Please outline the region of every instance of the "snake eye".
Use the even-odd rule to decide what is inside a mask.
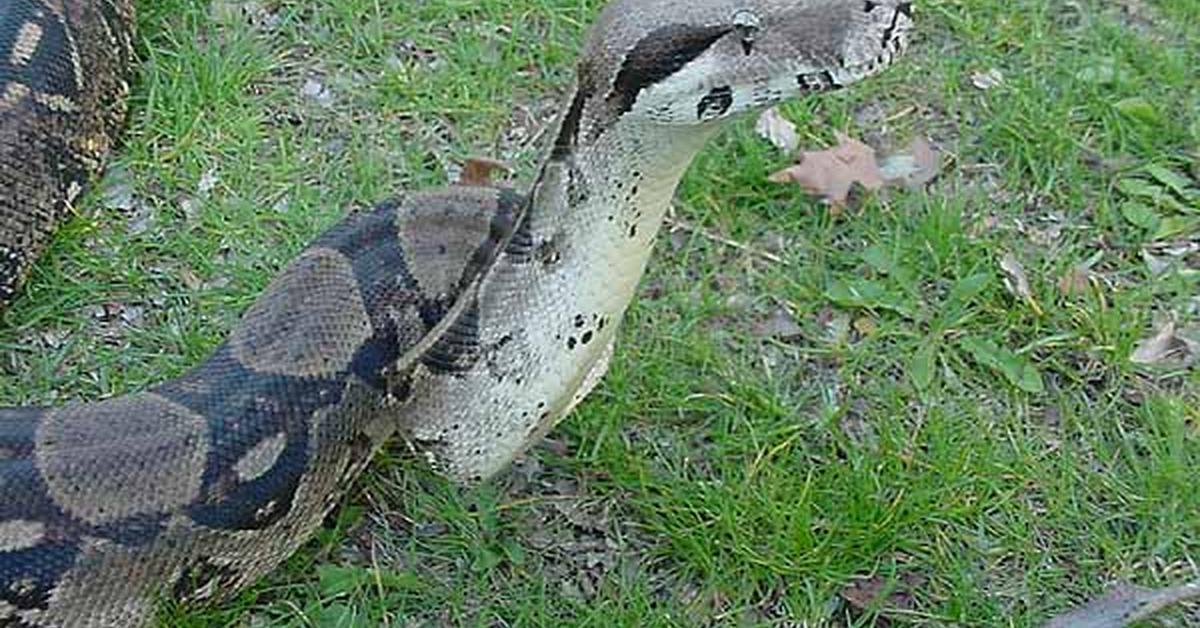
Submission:
[[[751,54],[756,40],[756,36],[761,27],[761,22],[758,16],[754,12],[743,10],[734,14],[732,22],[735,31],[739,34],[744,52],[747,55]]]
[[[878,7],[878,3],[874,2],[870,0],[866,0],[864,4],[864,12],[871,13],[874,9]]]

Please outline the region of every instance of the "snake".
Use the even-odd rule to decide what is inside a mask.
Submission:
[[[729,121],[784,101],[845,87],[892,64],[906,47],[913,24],[913,4],[900,0],[615,0],[601,10],[583,41],[571,90],[564,99],[532,184],[524,190],[472,185],[400,194],[367,210],[350,213],[287,263],[208,358],[178,378],[122,396],[66,406],[0,408],[0,625],[6,628],[152,626],[159,603],[218,604],[270,572],[307,540],[380,448],[394,438],[404,440],[438,472],[465,484],[487,480],[550,430],[594,388],[606,372],[623,315],[634,296],[675,189],[696,153]],[[132,8],[128,0],[0,0],[0,296],[10,298],[59,223],[103,166],[121,130],[134,60]]]

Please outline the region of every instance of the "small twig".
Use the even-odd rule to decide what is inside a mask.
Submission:
[[[890,123],[907,116],[917,111],[917,106],[911,106],[891,115],[884,119],[883,123]]]
[[[521,151],[526,151],[537,145],[550,129],[552,125],[548,123],[538,124],[538,126],[535,133],[519,146]]]
[[[755,255],[773,263],[781,264],[785,261],[777,255],[725,237],[711,232],[705,229],[668,216],[665,222],[672,232],[677,231],[683,231],[700,236],[711,241]]]
[[[579,501],[585,500],[583,496],[575,495],[542,495],[523,498],[497,505],[495,509],[498,512],[526,506],[544,503]]]

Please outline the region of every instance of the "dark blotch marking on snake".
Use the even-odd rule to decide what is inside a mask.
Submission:
[[[577,90],[567,111],[563,118],[559,132],[551,152],[551,159],[560,161],[566,159],[573,151],[576,144],[580,128],[583,111],[588,95],[582,84]]]
[[[568,172],[568,186],[567,191],[568,197],[568,201],[573,207],[577,207],[587,202],[591,194],[590,185],[585,176],[577,167],[571,167]]]
[[[881,40],[881,47],[888,48],[888,44],[893,40],[900,16],[902,14],[911,18],[911,3],[900,3],[894,13],[893,12],[891,23],[883,32]]]
[[[448,305],[438,300],[426,298],[418,291],[419,287],[408,266],[395,228],[397,204],[389,201],[372,211],[347,220],[322,236],[315,245],[327,247],[339,251],[349,259],[372,327],[371,336],[361,343],[351,358],[348,370],[378,390],[387,389],[383,370],[398,359],[400,344],[411,344],[400,339],[401,334],[415,334],[421,326],[426,330],[438,321]],[[403,330],[400,323],[408,323]]]
[[[462,373],[471,370],[483,354],[480,338],[480,325],[479,304],[477,299],[467,308],[422,358],[422,363],[435,373],[444,374]]]
[[[44,610],[48,608],[51,594],[62,577],[74,564],[79,551],[75,545],[65,543],[42,544],[32,548],[5,553],[4,569],[0,571],[0,601],[5,602],[21,610]]]
[[[27,62],[15,66],[5,60],[3,69],[0,73],[0,83],[7,84],[13,80],[31,88],[34,92],[72,99],[79,95],[80,86],[76,81],[76,74],[61,56],[63,51],[76,51],[65,26],[53,12],[43,9],[36,14],[27,16],[25,21],[8,19],[1,22],[14,28],[0,32],[0,48],[6,56],[17,47],[24,25],[33,24],[40,29],[40,37]],[[24,3],[15,3],[18,11]]]
[[[200,490],[200,498],[186,510],[194,521],[208,527],[237,530],[262,529],[281,519],[289,512],[309,458],[309,427],[313,416],[319,410],[340,403],[344,387],[344,377],[292,377],[251,372],[233,359],[227,347],[221,346],[210,360],[183,377],[160,388],[159,394],[207,418],[211,441]],[[239,480],[235,466],[252,447],[280,433],[285,435],[286,443],[271,467],[260,476],[248,482]]]
[[[731,86],[721,86],[713,89],[700,100],[697,109],[697,118],[702,120],[708,118],[718,117],[725,114],[733,105],[733,92]]]
[[[185,602],[198,602],[220,594],[232,585],[237,582],[239,575],[235,569],[215,563],[211,558],[204,557],[198,559],[184,568],[171,589],[175,600]]]
[[[593,133],[597,138],[600,131],[611,126],[611,122],[631,109],[641,91],[667,78],[704,53],[723,37],[734,29],[730,26],[696,26],[684,24],[671,24],[654,30],[638,41],[625,56],[625,60],[618,72],[611,91],[606,98],[609,120],[600,121],[594,126]]]

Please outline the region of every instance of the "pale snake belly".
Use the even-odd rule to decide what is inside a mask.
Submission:
[[[157,600],[206,601],[226,597],[269,571],[302,544],[379,447],[397,432],[454,480],[480,481],[496,473],[565,415],[602,378],[621,319],[636,290],[666,208],[690,160],[725,121],[799,95],[841,87],[885,68],[903,49],[912,23],[910,2],[818,0],[617,0],[598,16],[579,59],[577,85],[564,105],[552,145],[528,194],[485,188],[458,188],[412,195],[348,217],[308,247],[274,280],[212,357],[180,378],[127,396],[90,404],[0,410],[0,626],[130,626],[150,622]],[[130,61],[131,10],[120,0],[3,0],[0,4],[0,44],[5,45],[0,96],[0,292],[7,299],[47,240],[49,232],[97,170],[119,125]]]

